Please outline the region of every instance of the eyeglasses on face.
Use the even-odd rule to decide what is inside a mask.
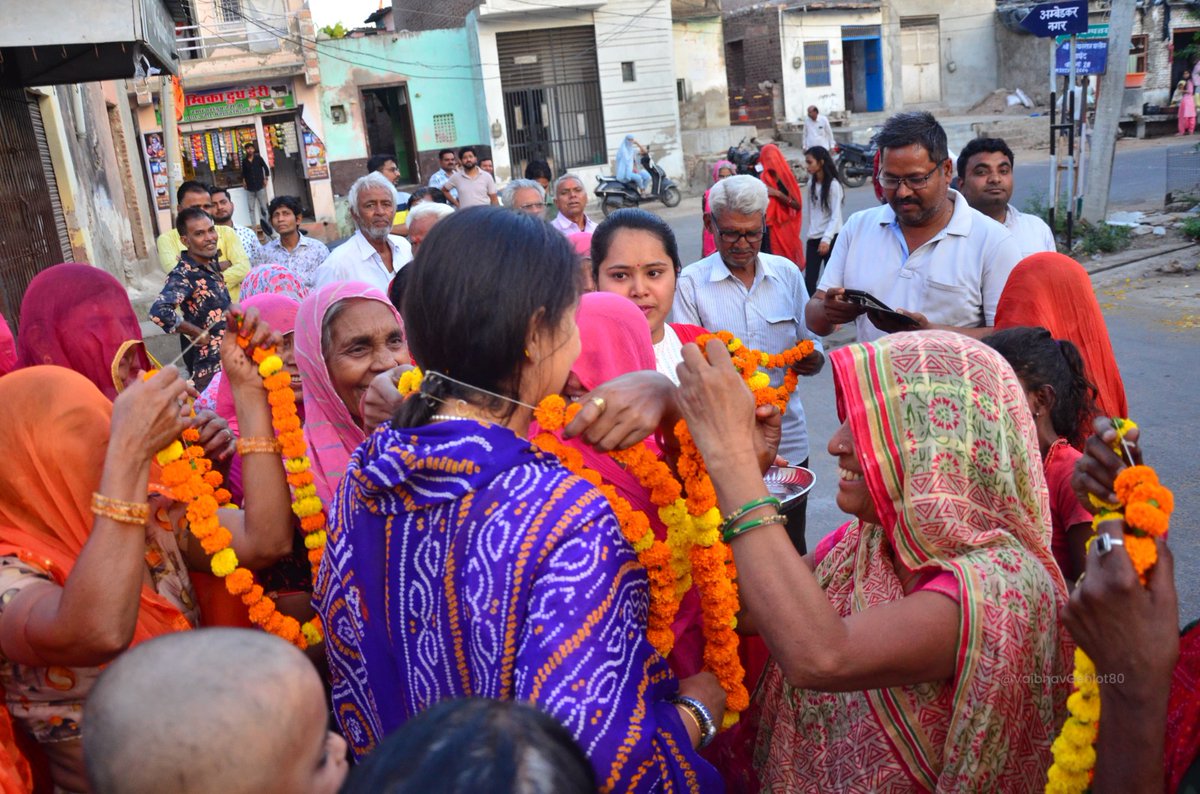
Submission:
[[[878,178],[878,182],[881,187],[886,190],[897,190],[902,182],[911,190],[920,190],[926,187],[932,177],[942,166],[939,164],[925,174],[920,176],[894,177],[881,174]]]
[[[721,240],[728,244],[736,244],[743,238],[750,244],[761,242],[765,232],[761,228],[757,230],[744,232],[735,230],[718,229],[718,234]]]

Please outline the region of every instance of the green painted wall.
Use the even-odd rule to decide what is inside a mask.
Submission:
[[[444,147],[490,142],[489,123],[484,116],[477,40],[470,25],[459,29],[426,31],[417,33],[407,31],[336,40],[321,40],[318,50],[322,90],[321,110],[329,159],[335,161],[367,157],[367,150],[359,91],[363,88],[407,83],[417,151],[429,151]],[[433,116],[448,113],[454,116],[456,139],[449,144],[435,140]],[[350,115],[346,123],[334,123],[330,110],[335,105],[343,105]]]

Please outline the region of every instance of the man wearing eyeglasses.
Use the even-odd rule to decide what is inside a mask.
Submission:
[[[932,115],[924,111],[892,115],[875,138],[882,156],[878,180],[887,204],[853,214],[844,224],[817,289],[806,309],[807,326],[822,337],[844,323],[855,321],[858,341],[871,341],[900,330],[949,329],[980,339],[991,331],[998,300],[1011,271],[1021,258],[1019,246],[1005,227],[970,207],[965,197],[950,188],[953,171],[944,130]],[[909,322],[846,300],[845,289],[862,291],[910,318]]]
[[[767,186],[754,176],[742,175],[719,180],[709,192],[709,210],[704,219],[717,244],[717,252],[684,268],[678,279],[673,306],[673,322],[700,326],[711,331],[728,330],[753,349],[775,354],[793,347],[800,339],[813,339],[816,350],[793,366],[800,375],[816,375],[824,365],[823,346],[805,325],[804,310],[809,298],[801,269],[786,258],[760,252],[768,200]],[[809,445],[803,406],[797,390],[791,397],[782,420],[782,436],[778,454],[793,465],[807,466]],[[796,548],[804,554],[805,500],[798,505],[787,510],[787,530]],[[772,370],[770,374],[774,387],[782,384],[784,371]]]

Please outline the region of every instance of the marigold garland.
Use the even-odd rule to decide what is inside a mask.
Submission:
[[[708,341],[718,339],[725,345],[733,360],[734,365],[754,394],[757,406],[774,405],[783,413],[793,392],[798,387],[799,375],[793,367],[816,349],[812,340],[802,340],[790,349],[777,354],[769,354],[751,349],[729,331],[719,331],[714,334],[705,334],[698,337],[695,342],[703,352]],[[778,387],[770,387],[770,377],[764,372],[760,371],[759,367],[774,369],[787,367],[783,384]]]
[[[735,629],[739,604],[732,550],[720,538],[721,518],[714,489],[701,456],[683,420],[674,428],[683,450],[678,463],[683,486],[672,476],[669,468],[643,444],[610,454],[645,486],[667,530],[667,542],[656,540],[647,518],[628,504],[597,472],[585,468],[580,452],[561,443],[553,433],[563,428],[580,406],[567,407],[561,395],[550,395],[535,409],[535,418],[543,431],[532,442],[558,458],[566,467],[598,487],[612,506],[625,536],[646,568],[651,592],[647,634],[652,645],[665,657],[675,640],[670,628],[682,597],[694,583],[700,596],[705,640],[704,661],[727,693],[724,727],[732,726],[749,704]],[[774,405],[783,413],[799,381],[794,365],[815,351],[812,340],[802,340],[793,347],[775,355],[752,350],[727,331],[702,335],[696,341],[702,351],[709,340],[718,338],[730,352],[736,368],[753,393],[757,405]],[[406,397],[419,390],[424,375],[417,368],[402,373],[397,390]],[[787,368],[782,385],[774,388],[761,368]]]
[[[220,486],[223,480],[197,444],[200,435],[197,430],[189,427],[182,436],[157,455],[163,467],[163,482],[170,490],[172,497],[185,505],[189,529],[211,557],[210,566],[213,574],[222,579],[229,593],[239,597],[247,607],[251,622],[303,649],[323,641],[323,630],[318,616],[304,623],[279,612],[273,599],[266,595],[250,570],[240,566],[236,553],[231,547],[232,533],[220,524],[218,509],[228,504],[231,494]],[[292,510],[300,521],[314,581],[324,551],[327,522],[323,506],[317,493],[289,374],[283,371],[283,362],[273,348],[255,348],[251,353],[266,389],[272,412],[272,426],[282,448],[287,481],[292,491]],[[243,349],[249,349],[249,340],[240,336],[236,340]]]
[[[1119,499],[1116,505],[1091,497],[1092,503],[1100,510],[1092,521],[1094,530],[1106,521],[1123,519],[1126,525],[1124,547],[1143,585],[1147,574],[1157,561],[1155,538],[1166,534],[1174,504],[1172,492],[1160,484],[1156,473],[1150,466],[1134,465],[1121,470],[1115,480],[1113,489]],[[1052,745],[1054,761],[1048,772],[1046,790],[1048,794],[1079,794],[1090,789],[1096,760],[1095,743],[1100,715],[1100,695],[1094,664],[1082,650],[1076,648],[1073,681],[1075,690],[1067,700],[1069,715],[1060,734]],[[1128,419],[1112,419],[1119,438],[1113,444],[1114,451],[1121,455],[1123,437],[1137,425]]]

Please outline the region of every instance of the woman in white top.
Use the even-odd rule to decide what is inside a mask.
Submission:
[[[674,301],[677,277],[682,268],[675,237],[669,225],[658,216],[644,210],[631,208],[615,211],[596,228],[591,240],[592,270],[596,290],[616,293],[632,300],[645,315],[650,326],[657,370],[678,386],[677,366],[682,362],[682,346],[707,332],[699,326],[666,323]]]
[[[842,210],[844,191],[837,174],[836,165],[828,150],[820,146],[814,146],[805,151],[805,167],[810,176],[809,185],[808,221],[809,225],[805,255],[805,280],[810,296],[816,290],[821,270],[828,258],[842,225]]]

